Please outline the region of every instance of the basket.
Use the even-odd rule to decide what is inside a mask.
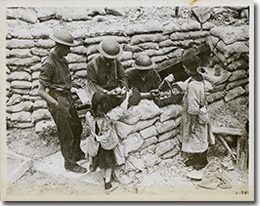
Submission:
[[[181,88],[181,87],[176,84],[171,85],[167,80],[164,80],[161,84],[158,89],[158,92],[154,93],[152,91],[151,95],[153,96],[153,100],[156,105],[160,107],[163,107],[170,104],[180,104],[182,101],[184,94]],[[161,95],[164,94],[164,96]]]

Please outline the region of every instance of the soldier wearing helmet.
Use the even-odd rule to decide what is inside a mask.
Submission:
[[[122,55],[123,52],[121,47],[117,41],[113,37],[109,37],[100,43],[98,48],[100,55],[89,63],[87,67],[87,78],[96,86],[97,90],[102,92],[109,93],[113,90],[118,87],[122,87],[127,86],[127,77],[121,63],[117,58]]]
[[[68,64],[64,57],[69,53],[71,46],[75,46],[77,45],[74,41],[72,35],[64,29],[60,29],[55,31],[53,35],[49,37],[56,42],[54,50],[43,62],[39,78],[39,94],[47,103],[48,108],[56,124],[61,147],[61,152],[64,158],[64,166],[66,170],[78,173],[86,173],[86,169],[77,164],[77,161],[85,158],[85,153],[81,150],[80,145],[82,126],[72,99],[70,95],[71,93],[72,82]]]

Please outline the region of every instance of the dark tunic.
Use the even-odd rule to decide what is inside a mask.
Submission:
[[[122,65],[118,59],[116,59],[110,64],[106,64],[104,57],[100,56],[98,56],[98,57],[90,62],[87,66],[87,76],[88,80],[89,80],[96,85],[98,90],[100,90],[99,87],[110,91],[115,88],[119,86],[121,87],[129,85],[127,83],[127,77]],[[97,67],[96,69],[95,67],[95,62]]]
[[[134,87],[138,89],[140,93],[141,92],[146,93],[151,91],[153,89],[157,89],[161,82],[161,78],[158,73],[158,72],[153,69],[150,69],[145,77],[142,78],[139,73],[137,69],[131,69],[127,71],[127,72],[129,87]]]
[[[54,54],[52,54],[44,60],[39,77],[40,84],[50,89],[49,93],[52,97],[58,101],[58,108],[53,107],[52,105],[48,105],[48,109],[50,112],[56,124],[59,138],[61,146],[61,152],[65,160],[65,165],[72,165],[76,164],[75,158],[79,157],[85,154],[83,152],[80,148],[80,142],[82,130],[82,126],[75,107],[73,100],[70,96],[71,83],[71,77],[68,66],[67,62],[64,58],[60,59]]]

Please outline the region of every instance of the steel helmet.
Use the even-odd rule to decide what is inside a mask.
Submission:
[[[135,62],[131,65],[135,68],[139,70],[147,70],[151,69],[155,67],[155,63],[153,62],[149,56],[145,55],[140,55],[142,56],[137,57],[135,61]]]
[[[68,46],[77,46],[78,44],[74,42],[72,35],[66,30],[64,29],[60,29],[55,31],[54,30],[54,34],[50,36],[51,39],[60,44]]]
[[[114,38],[110,37],[108,38],[107,38],[100,43],[99,46],[98,51],[99,49],[100,54],[107,58],[112,59],[114,59],[118,57],[122,54],[123,51],[120,45]]]

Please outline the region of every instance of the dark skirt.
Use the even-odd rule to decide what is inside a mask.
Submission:
[[[100,167],[98,168],[105,169],[112,168],[116,163],[115,155],[114,154],[113,150],[106,150],[101,147],[101,144],[99,147],[98,153],[93,159],[93,165],[91,165],[95,168]]]

